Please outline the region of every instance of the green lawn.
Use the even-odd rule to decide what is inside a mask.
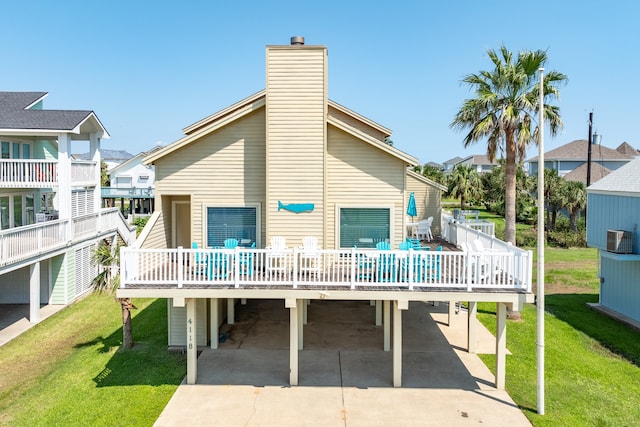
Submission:
[[[640,333],[635,331],[589,309],[586,304],[598,301],[597,256],[594,249],[566,249],[546,248],[545,253],[545,283],[547,294],[545,300],[545,416],[537,415],[536,311],[535,305],[526,305],[523,312],[523,321],[509,321],[507,328],[507,346],[512,354],[507,357],[506,389],[535,426],[637,426],[640,419]],[[480,304],[478,317],[491,331],[495,332],[495,304]],[[495,363],[495,355],[481,355],[482,360],[493,370]]]
[[[166,334],[167,322],[165,300],[136,300],[133,320],[136,348],[130,351],[119,351],[122,337],[120,307],[111,296],[95,294],[74,304],[0,348],[0,425],[7,426],[119,425],[126,426],[149,426],[153,424],[185,375],[186,363],[183,354],[167,352]]]

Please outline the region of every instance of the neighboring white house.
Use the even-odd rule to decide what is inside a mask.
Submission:
[[[160,145],[150,150],[138,154],[109,170],[110,187],[106,187],[102,188],[102,195],[103,201],[110,200],[125,199],[129,201],[129,213],[148,214],[153,211],[153,206],[155,182],[155,169],[154,165],[147,165],[143,164],[142,159],[146,156],[162,148]],[[125,205],[121,202],[121,208]]]
[[[135,231],[128,228],[117,209],[100,209],[100,143],[109,135],[93,111],[59,110],[46,110],[41,107],[47,92],[0,92],[0,143],[1,147],[0,170],[0,304],[28,305],[29,320],[33,323],[39,322],[41,305],[66,305],[92,289],[92,281],[99,271],[91,259],[92,250],[102,241],[113,241],[119,234],[126,243],[135,240]],[[89,150],[91,160],[75,160],[71,154],[79,148]],[[0,309],[0,317],[8,312]]]
[[[480,173],[484,173],[489,172],[494,168],[498,166],[498,164],[495,160],[491,161],[487,155],[472,155],[462,159],[454,164],[454,168],[457,166],[462,165],[472,167],[476,172]]]

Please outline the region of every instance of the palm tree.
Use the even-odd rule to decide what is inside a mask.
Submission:
[[[549,231],[555,231],[556,225],[557,212],[564,207],[565,203],[564,197],[565,193],[563,190],[565,181],[560,177],[555,169],[548,169],[544,168],[544,197],[546,206],[547,220],[547,226]]]
[[[459,130],[471,128],[463,141],[465,147],[486,138],[487,142],[487,153],[490,159],[494,160],[498,151],[505,154],[505,240],[515,245],[516,201],[516,163],[523,161],[528,144],[537,140],[540,124],[536,124],[535,114],[539,107],[539,87],[536,76],[538,70],[543,67],[547,59],[547,53],[541,50],[520,52],[515,60],[511,52],[502,46],[499,51],[488,50],[487,54],[495,67],[491,70],[468,75],[461,80],[475,91],[475,98],[465,100],[450,126]],[[550,126],[551,135],[555,135],[562,125],[558,107],[550,105],[547,101],[559,96],[558,86],[566,81],[565,75],[555,71],[545,73],[543,85],[545,117]]]
[[[566,181],[566,193],[565,206],[570,214],[570,225],[571,229],[574,233],[578,233],[577,224],[577,219],[578,215],[586,206],[586,195],[585,184],[578,181]]]
[[[101,242],[99,246],[93,251],[92,256],[93,261],[100,267],[100,273],[93,279],[94,289],[100,292],[104,291],[111,292],[119,286],[119,276],[117,269],[119,262],[119,252],[118,247]],[[130,309],[136,309],[129,298],[122,298],[117,300],[121,303],[123,330],[123,348],[131,349],[134,345],[132,332],[131,313]]]
[[[459,165],[454,168],[454,169],[449,179],[449,185],[448,192],[451,197],[460,198],[460,209],[464,211],[466,201],[471,200],[476,200],[482,198],[482,183],[479,175],[471,166]]]

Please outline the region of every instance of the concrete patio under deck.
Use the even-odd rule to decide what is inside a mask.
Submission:
[[[406,426],[455,425],[530,426],[529,422],[505,391],[494,388],[494,377],[476,355],[467,352],[467,314],[464,309],[453,315],[451,325],[447,325],[449,309],[446,303],[411,302],[408,310],[403,312],[403,355],[402,388],[393,388],[392,353],[383,351],[383,327],[375,325],[375,308],[366,301],[312,301],[307,312],[308,321],[304,328],[304,349],[299,352],[299,386],[289,387],[289,314],[282,300],[249,300],[246,305],[236,304],[236,322],[221,329],[229,334],[218,350],[203,350],[198,359],[197,385],[181,385],[157,421],[156,426],[182,425],[187,419],[190,425],[258,425],[371,426],[402,425]],[[477,323],[477,353],[495,352],[495,337]]]
[[[23,333],[27,330],[36,325],[38,323],[33,323],[29,321],[30,307],[28,304],[0,304],[0,347]],[[41,305],[39,312],[40,322],[66,307],[63,305],[56,305],[49,304]]]

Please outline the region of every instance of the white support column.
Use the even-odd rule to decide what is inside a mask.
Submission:
[[[305,300],[299,298],[296,302],[296,306],[298,318],[298,350],[303,350],[303,339],[304,325],[303,327],[304,319],[304,311],[306,311],[306,305]]]
[[[38,323],[40,319],[40,263],[39,261],[34,263],[29,266],[29,274],[30,288],[29,292],[30,300],[30,312],[29,319],[30,323]]]
[[[376,314],[376,326],[381,326],[382,324],[382,301],[380,300],[376,300],[375,306]]]
[[[505,389],[506,359],[506,316],[507,308],[505,303],[497,303],[496,312],[496,366],[495,385],[497,389]]]
[[[219,302],[218,298],[210,298],[210,349],[218,349],[219,339]]]
[[[187,384],[196,384],[197,374],[197,318],[196,307],[197,299],[193,298],[186,298],[187,320],[186,326],[187,332]]]
[[[59,214],[59,219],[69,220],[71,217],[71,208],[72,204],[71,199],[71,159],[70,161],[71,142],[69,134],[58,134],[58,191],[56,194],[57,209]],[[71,238],[71,232],[72,228],[69,223],[67,230],[67,239]]]
[[[384,340],[384,351],[390,351],[391,345],[391,327],[390,304],[390,300],[383,300],[383,318]]]
[[[475,353],[477,348],[477,327],[476,329],[477,302],[473,301],[474,302],[468,302],[468,323],[468,331],[467,348],[469,353]]]
[[[298,303],[296,299],[285,299],[285,307],[290,310],[290,376],[289,381],[291,386],[298,386],[298,318]]]
[[[228,298],[227,301],[227,323],[230,325],[235,323],[235,299],[233,298]]]
[[[406,310],[408,307],[408,301],[394,301],[393,308],[393,386],[397,388],[402,386],[402,310]]]
[[[100,144],[100,139],[96,133],[90,133],[90,152],[91,160],[96,163],[95,173],[94,178],[94,182],[96,182],[96,188],[94,192],[94,202],[93,211],[98,212],[101,207],[101,167]]]

